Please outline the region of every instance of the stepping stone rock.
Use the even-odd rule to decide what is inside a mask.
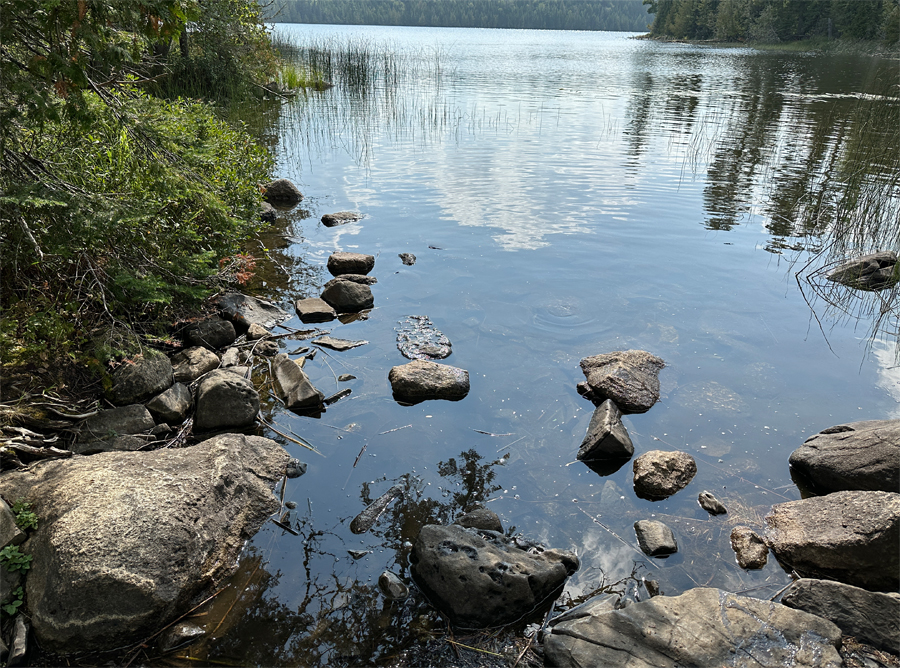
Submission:
[[[710,491],[704,491],[699,494],[698,499],[699,505],[710,514],[715,515],[723,514],[727,513],[727,510],[723,503],[716,498]]]
[[[569,576],[579,568],[579,562],[575,555],[565,551],[550,549],[542,551],[533,548],[533,553],[519,549],[506,537],[482,538],[476,531],[458,526],[425,525],[421,530],[411,553],[411,570],[416,582],[434,606],[447,615],[453,625],[463,628],[484,628],[502,626],[514,622],[551,604]]]
[[[348,223],[357,222],[363,219],[364,215],[358,212],[346,211],[341,211],[336,213],[324,214],[321,218],[321,222],[327,227],[333,227],[343,225]]]
[[[745,526],[737,526],[732,529],[730,536],[730,544],[735,553],[738,564],[742,569],[761,569],[767,564],[768,548],[763,539],[754,531],[750,528]]]
[[[327,259],[327,269],[334,276],[349,274],[367,275],[374,267],[375,261],[375,257],[372,255],[348,252],[335,252]]]
[[[458,518],[453,524],[468,528],[478,529],[488,531],[503,532],[502,524],[498,515],[492,511],[486,508],[478,508]]]
[[[187,416],[192,404],[192,396],[190,390],[183,383],[175,383],[172,387],[148,402],[147,408],[157,421],[172,425],[181,424]]]
[[[841,490],[900,491],[900,420],[881,420],[848,423],[831,427],[807,439],[804,444],[790,455],[789,461],[793,471],[799,474],[815,491],[825,494]]]
[[[826,619],[837,625],[843,633],[875,647],[896,654],[900,648],[900,594],[894,593],[889,594],[872,592],[838,582],[805,578],[794,581],[781,598],[782,604]]]
[[[841,630],[832,623],[815,616],[777,603],[741,596],[710,588],[696,588],[675,597],[659,596],[616,610],[603,599],[597,606],[571,610],[564,620],[553,625],[544,642],[545,665],[563,668],[590,668],[603,667],[654,668],[685,666],[696,668],[781,668],[839,668],[844,665],[837,649],[841,643]]]
[[[653,450],[639,456],[633,463],[634,481],[634,489],[638,496],[645,499],[656,500],[667,498],[687,486],[696,474],[697,468],[693,458],[685,452]]]
[[[218,356],[210,350],[200,346],[195,346],[178,352],[171,359],[173,369],[174,381],[188,384],[209,372],[218,368],[220,363]]]
[[[315,388],[301,367],[284,353],[280,353],[273,359],[272,368],[275,383],[276,393],[289,410],[299,410],[316,408],[322,405],[324,398],[324,394]]]
[[[386,570],[379,576],[378,585],[384,595],[391,600],[405,600],[409,595],[409,590],[405,583],[395,574]]]
[[[841,491],[823,496],[776,504],[765,518],[767,527],[766,538],[769,547],[781,561],[804,575],[818,575],[868,589],[896,591],[900,586],[900,494],[880,491]]]
[[[112,384],[109,394],[110,401],[117,406],[123,406],[141,403],[157,395],[170,387],[174,381],[173,369],[170,360],[164,355],[155,354],[148,356],[140,356],[119,366],[112,375]]]
[[[282,178],[272,181],[264,186],[264,199],[271,204],[294,205],[298,203],[303,199],[303,195],[295,185],[287,179]]]
[[[370,287],[349,281],[338,281],[323,290],[321,297],[339,313],[353,313],[373,307],[374,299]]]
[[[459,368],[424,360],[414,360],[406,364],[393,367],[389,373],[389,379],[395,399],[408,403],[416,403],[421,401],[434,399],[459,400],[465,397],[469,391],[469,375],[467,371]]]
[[[297,314],[301,321],[305,323],[311,323],[324,322],[333,320],[337,317],[337,313],[334,308],[322,299],[318,298],[309,298],[296,301],[295,306]]]
[[[377,277],[360,274],[354,274],[342,274],[335,277],[326,282],[323,287],[323,290],[330,287],[339,281],[347,281],[363,285],[373,285],[378,283]]]
[[[322,336],[312,341],[312,343],[337,351],[345,351],[368,344],[368,341],[362,340],[350,340],[334,338],[330,336]]]
[[[200,382],[197,390],[196,409],[194,420],[194,429],[201,432],[207,431],[246,427],[255,423],[260,406],[260,397],[251,381],[229,369],[213,371]]]
[[[670,528],[662,522],[651,520],[638,520],[634,525],[635,532],[642,551],[649,556],[655,557],[660,556],[667,556],[677,552],[677,543]]]
[[[397,330],[397,346],[403,356],[409,359],[419,359],[430,360],[447,358],[452,352],[452,345],[450,341],[432,322],[428,316],[418,315],[410,315],[400,322],[400,326]]]
[[[660,388],[658,374],[665,366],[665,361],[645,351],[629,350],[598,355],[581,359],[580,366],[587,380],[578,384],[578,391],[596,404],[600,404],[607,399],[611,399],[623,413],[642,413],[647,411],[659,400]]]
[[[211,299],[211,303],[217,307],[224,318],[232,322],[239,331],[246,331],[251,325],[255,324],[266,329],[270,329],[289,317],[288,313],[274,304],[240,293],[227,293]]]
[[[186,346],[201,346],[211,350],[224,349],[236,340],[237,334],[233,324],[229,321],[218,318],[212,318],[191,324],[184,332],[184,339]]]
[[[634,454],[634,446],[621,419],[621,413],[611,400],[605,400],[593,413],[585,436],[577,454],[577,460],[586,461],[602,459],[628,459]]]
[[[900,281],[900,269],[897,254],[892,251],[885,251],[862,256],[842,264],[827,274],[827,279],[854,288],[870,291],[876,291],[891,287]]]

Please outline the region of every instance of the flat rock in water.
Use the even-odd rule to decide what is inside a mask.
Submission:
[[[621,413],[613,401],[607,400],[596,408],[592,416],[585,436],[577,454],[577,459],[581,461],[616,459],[628,459],[634,454],[634,446],[621,419]]]
[[[331,254],[328,259],[326,265],[329,272],[334,276],[349,274],[364,275],[368,274],[374,267],[375,259],[373,255],[349,252],[342,252],[338,251]]]
[[[400,326],[397,330],[397,346],[403,356],[410,360],[418,359],[429,360],[446,358],[452,353],[451,342],[432,322],[428,316],[412,315],[399,322]]]
[[[260,437],[229,434],[216,437],[190,447],[143,452],[100,453],[94,456],[39,462],[22,472],[10,471],[0,476],[0,494],[7,498],[28,498],[41,523],[25,544],[24,551],[35,556],[26,580],[26,596],[34,632],[43,649],[56,653],[111,650],[140,641],[187,611],[196,595],[234,570],[245,543],[279,506],[271,490],[283,472],[290,455],[274,441]]]
[[[669,451],[653,450],[640,455],[633,463],[634,478],[633,482],[635,491],[641,498],[656,500],[667,498],[687,486],[696,474],[697,469],[695,460],[687,453],[676,451]]]
[[[459,368],[424,360],[414,360],[407,364],[393,367],[389,373],[389,380],[396,400],[411,403],[434,399],[459,400],[465,397],[469,391],[469,375],[467,371]]]
[[[393,486],[386,492],[370,504],[351,522],[350,527],[352,533],[357,534],[366,533],[375,523],[380,516],[394,500],[402,495],[403,491],[403,487],[399,484]]]
[[[876,291],[892,287],[900,281],[900,267],[898,267],[898,255],[892,251],[885,251],[866,255],[859,257],[842,264],[827,274],[827,279],[854,288],[870,291]]]
[[[364,340],[350,340],[335,338],[328,336],[323,336],[313,340],[312,343],[337,351],[344,351],[368,344],[368,341]]]
[[[804,611],[828,620],[837,625],[845,635],[852,636],[865,643],[896,654],[900,648],[900,594],[894,593],[887,594],[874,592],[838,582],[803,578],[793,582],[783,595],[781,601],[786,606]]]
[[[366,285],[359,284],[349,281],[338,281],[323,290],[321,297],[339,313],[354,313],[374,306],[374,298],[370,288]]]
[[[794,568],[804,575],[820,575],[856,586],[874,590],[896,591],[900,585],[900,493],[873,491],[843,491],[774,505],[765,519],[767,527],[766,541],[781,562]]]
[[[640,520],[634,523],[634,529],[641,549],[646,555],[655,557],[672,555],[678,551],[677,544],[672,531],[668,526],[661,522],[653,520]]]
[[[666,366],[663,360],[645,351],[629,350],[598,355],[581,359],[580,366],[586,378],[585,382],[579,384],[578,391],[596,404],[600,404],[607,399],[611,399],[623,413],[642,413],[647,411],[659,400],[660,390],[658,374]]]
[[[780,668],[791,666],[798,668],[839,668],[844,665],[837,648],[841,645],[841,630],[831,622],[777,603],[741,596],[710,588],[696,588],[675,597],[659,596],[616,610],[603,599],[600,606],[583,608],[552,627],[544,642],[545,664],[565,668],[625,667],[630,668],[675,668],[679,666],[698,668]]]
[[[895,492],[900,491],[900,420],[880,420],[848,423],[831,427],[807,439],[804,444],[790,455],[789,461],[793,471],[797,472],[815,491],[825,494],[843,490],[862,490]]]
[[[337,318],[337,313],[332,306],[322,299],[318,298],[308,298],[295,301],[295,308],[298,315],[302,322],[307,323],[325,322]]]
[[[250,296],[239,293],[228,293],[212,298],[211,303],[217,306],[224,318],[230,321],[242,331],[246,331],[253,324],[268,330],[272,328],[289,317],[289,313],[272,303]]]
[[[348,223],[357,222],[364,218],[364,214],[358,212],[346,211],[334,212],[336,213],[324,214],[321,218],[321,222],[327,227],[333,227],[343,225]]]
[[[175,382],[188,384],[205,374],[218,368],[220,364],[219,357],[213,352],[201,346],[194,346],[180,351],[171,357],[171,361]]]
[[[736,557],[739,566],[744,569],[760,569],[767,564],[768,548],[764,540],[754,531],[750,527],[742,526],[737,526],[732,529],[730,536],[730,543]]]
[[[485,508],[478,508],[457,518],[454,524],[464,527],[499,532],[503,531],[502,523],[498,515],[489,509]]]
[[[542,550],[534,547],[526,551],[517,547],[513,541],[501,535],[481,536],[477,530],[455,526],[424,525],[416,540],[411,557],[413,577],[433,605],[447,615],[453,625],[464,628],[483,628],[503,626],[549,607],[562,588],[567,578],[579,568],[579,560],[573,553],[552,549]]]

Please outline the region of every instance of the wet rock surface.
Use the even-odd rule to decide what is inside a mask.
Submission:
[[[411,253],[400,253],[399,257],[404,265],[411,266],[415,264],[417,259],[415,255]]]
[[[110,649],[139,640],[186,610],[191,599],[208,585],[229,572],[245,542],[278,506],[271,491],[290,457],[281,447],[267,438],[233,435],[221,435],[189,448],[165,449],[152,452],[102,453],[89,457],[39,462],[24,472],[8,472],[0,477],[0,494],[8,498],[29,497],[41,522],[24,546],[35,557],[26,582],[26,593],[34,631],[43,648],[61,653]]]
[[[659,373],[665,366],[665,361],[645,351],[630,350],[609,353],[588,357],[581,360],[580,365],[586,380],[578,386],[579,393],[588,398],[596,404],[600,404],[607,399],[611,399],[623,413],[642,413],[647,411],[658,401],[660,392]]]
[[[374,268],[375,258],[373,255],[349,252],[335,252],[329,256],[326,265],[329,272],[334,276],[349,274],[366,275]]]
[[[299,299],[295,303],[295,308],[299,318],[302,322],[307,323],[325,322],[333,320],[337,317],[337,313],[332,306],[322,299],[318,298]]]
[[[880,420],[848,423],[831,427],[807,439],[804,444],[790,455],[789,461],[793,471],[799,474],[816,491],[824,494],[841,490],[900,491],[900,420]]]
[[[393,485],[383,494],[370,504],[358,515],[354,519],[350,525],[351,532],[355,534],[362,534],[368,532],[377,521],[380,516],[394,500],[400,497],[403,493],[403,489],[401,485]]]
[[[578,450],[577,459],[583,461],[615,459],[627,460],[634,454],[634,446],[621,419],[621,413],[615,403],[610,400],[606,400],[596,408],[592,416],[585,436]]]
[[[325,395],[315,388],[301,367],[283,352],[274,358],[272,365],[276,391],[278,396],[289,410],[299,410],[315,408],[321,405]]]
[[[291,205],[299,203],[303,199],[303,195],[297,187],[290,180],[281,178],[271,181],[264,186],[264,199],[271,204]]]
[[[407,364],[393,367],[389,373],[389,380],[396,400],[411,403],[435,399],[460,400],[469,393],[469,375],[467,371],[459,368],[424,360],[414,360]]]
[[[371,290],[368,286],[349,281],[336,281],[323,290],[321,297],[339,313],[353,313],[370,308],[374,305],[374,299]]]
[[[615,611],[608,603],[584,610],[554,625],[544,644],[545,665],[569,668],[594,668],[602,666],[626,666],[630,668],[652,668],[686,666],[701,668],[780,668],[787,666],[814,668],[838,668],[843,665],[837,649],[841,641],[841,630],[829,621],[779,604],[741,596],[710,588],[696,588],[675,597],[659,596]]]
[[[788,607],[801,610],[828,620],[837,625],[845,635],[853,636],[859,640],[880,649],[896,653],[900,652],[900,594],[894,593],[889,594],[872,592],[838,582],[803,578],[792,583],[782,597],[781,602]]]
[[[333,227],[359,221],[363,219],[364,215],[358,212],[346,211],[341,211],[339,212],[324,214],[321,218],[321,222],[327,227]]]
[[[732,529],[730,536],[730,543],[736,557],[739,566],[744,569],[760,569],[766,565],[768,556],[768,548],[764,540],[754,531],[750,527],[738,526]]]
[[[230,370],[217,370],[206,376],[200,383],[197,389],[196,406],[194,421],[194,428],[198,431],[210,431],[244,427],[254,424],[260,407],[260,396],[251,381]]]
[[[900,585],[900,494],[876,491],[842,491],[823,496],[776,504],[766,518],[766,542],[781,562],[794,568],[804,576],[820,575],[853,585],[874,590],[896,591]]]
[[[330,336],[322,336],[312,341],[312,343],[337,351],[344,351],[368,344],[368,341],[362,340],[351,340],[335,338]]]
[[[898,268],[898,255],[892,251],[884,251],[858,257],[840,265],[827,274],[827,279],[854,288],[870,291],[882,290],[894,286],[900,279],[900,268]]]
[[[379,577],[378,582],[379,588],[386,597],[391,600],[405,600],[409,595],[409,590],[405,583],[396,575],[389,571],[383,571]]]
[[[676,493],[688,485],[696,474],[697,470],[695,461],[689,454],[678,451],[670,451],[652,450],[641,455],[633,462],[634,482],[634,489],[637,495],[643,498],[653,500],[664,499]]]
[[[709,491],[703,491],[698,496],[698,503],[702,508],[712,515],[718,515],[727,513],[727,507]]]
[[[211,299],[211,303],[219,309],[223,317],[231,322],[241,331],[245,331],[252,325],[257,325],[265,329],[270,329],[289,317],[288,313],[273,303],[240,293],[227,293]]]
[[[634,523],[634,528],[641,550],[646,554],[653,557],[666,556],[676,553],[678,549],[676,540],[672,531],[668,526],[661,522],[653,520],[640,520]]]
[[[579,565],[577,556],[561,550],[531,548],[526,552],[501,535],[481,533],[458,526],[424,525],[416,540],[411,557],[413,578],[433,605],[445,613],[454,625],[463,628],[490,628],[511,623],[550,605],[561,589],[567,577],[576,571]]]
[[[418,315],[410,315],[400,322],[400,326],[397,330],[397,346],[403,356],[412,360],[416,359],[429,360],[447,358],[452,352],[452,345],[449,339],[433,323],[428,316]]]

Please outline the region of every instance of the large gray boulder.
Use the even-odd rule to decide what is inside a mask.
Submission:
[[[26,582],[26,597],[35,634],[45,651],[65,653],[111,649],[139,641],[187,610],[190,601],[207,586],[221,580],[233,570],[244,543],[279,506],[271,490],[284,471],[290,456],[275,442],[261,437],[227,434],[187,448],[128,453],[108,453],[35,463],[26,471],[5,473],[0,479],[0,493],[7,498],[27,498],[41,521],[23,548],[34,557]]]
[[[578,384],[578,391],[596,404],[600,404],[607,399],[611,399],[623,413],[642,413],[647,411],[658,401],[660,394],[659,373],[665,366],[665,361],[645,351],[637,350],[611,352],[581,359],[580,366],[587,380]]]
[[[876,491],[842,491],[823,496],[776,504],[765,518],[767,543],[779,560],[806,576],[819,575],[868,589],[896,591],[900,585],[900,494]]]
[[[189,413],[193,400],[191,392],[186,385],[176,382],[170,388],[147,403],[147,409],[159,422],[174,425],[182,423]]]
[[[784,605],[810,613],[831,621],[839,627],[843,633],[875,647],[894,653],[900,652],[900,594],[894,593],[889,594],[872,592],[854,586],[832,581],[803,578],[792,583],[783,596],[781,601]]]
[[[593,413],[585,436],[577,453],[577,460],[584,461],[614,459],[628,459],[634,454],[634,446],[621,419],[621,413],[613,401],[605,400]]]
[[[146,356],[139,356],[131,360],[127,360],[118,367],[112,375],[112,384],[107,396],[115,406],[122,406],[141,403],[164,391],[173,384],[174,378],[172,364],[166,356],[149,352]]]
[[[278,396],[289,410],[313,409],[322,405],[324,398],[324,394],[315,388],[301,367],[284,353],[280,353],[273,361],[272,366],[276,392]]]
[[[453,526],[426,525],[420,531],[411,556],[413,577],[432,604],[447,615],[453,625],[464,628],[486,628],[510,624],[551,603],[569,575],[577,570],[579,563],[575,554],[555,549],[525,551],[501,534]]]
[[[412,403],[435,399],[458,400],[464,398],[470,390],[468,371],[453,366],[417,359],[406,364],[393,367],[389,373],[389,379],[395,399],[408,403]]]
[[[86,419],[80,430],[78,440],[81,442],[100,441],[123,435],[132,435],[148,432],[154,428],[156,424],[151,414],[143,404],[133,404],[106,410],[101,410],[91,417]]]
[[[641,498],[656,500],[667,498],[687,486],[696,474],[697,469],[695,460],[689,454],[678,451],[670,451],[652,450],[641,455],[634,460],[633,467],[634,478],[633,483],[636,494]]]
[[[171,361],[173,368],[175,382],[188,384],[219,367],[220,361],[215,353],[202,346],[194,346],[182,350],[172,356]]]
[[[201,432],[246,427],[254,424],[260,407],[260,396],[251,381],[230,370],[217,370],[206,376],[200,383],[197,389],[196,408],[194,419],[194,429]]]
[[[860,490],[900,492],[900,420],[880,420],[848,423],[831,427],[807,439],[804,444],[790,455],[789,461],[792,469],[801,475],[815,491],[826,494],[831,492],[845,490]]]
[[[858,257],[840,265],[827,274],[827,280],[837,282],[854,288],[871,291],[876,291],[891,287],[900,281],[900,268],[897,254],[892,251],[882,251]]]
[[[183,334],[185,343],[188,347],[200,346],[212,350],[222,349],[232,344],[237,338],[237,334],[233,324],[230,321],[215,317],[193,323],[185,329]]]
[[[780,668],[787,666],[798,668],[841,668],[843,662],[837,649],[841,642],[841,630],[831,622],[777,603],[745,597],[710,588],[696,588],[675,597],[659,596],[618,609],[601,597],[563,615],[555,622],[544,643],[545,665],[569,668],[673,668],[687,666],[694,668]]]
[[[281,178],[265,184],[263,198],[271,204],[286,205],[295,205],[303,199],[303,195],[293,182],[287,179]]]
[[[374,305],[374,298],[368,285],[359,284],[351,281],[341,281],[331,283],[322,291],[321,298],[334,308],[339,313],[353,313],[370,308]]]

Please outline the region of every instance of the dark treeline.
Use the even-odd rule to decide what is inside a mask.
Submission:
[[[680,39],[774,42],[821,38],[832,39],[876,40],[896,45],[900,34],[900,0],[643,0],[655,17],[651,29],[652,36]]]
[[[428,26],[567,30],[647,31],[651,18],[641,0],[276,0],[270,11],[271,20],[290,23]]]

